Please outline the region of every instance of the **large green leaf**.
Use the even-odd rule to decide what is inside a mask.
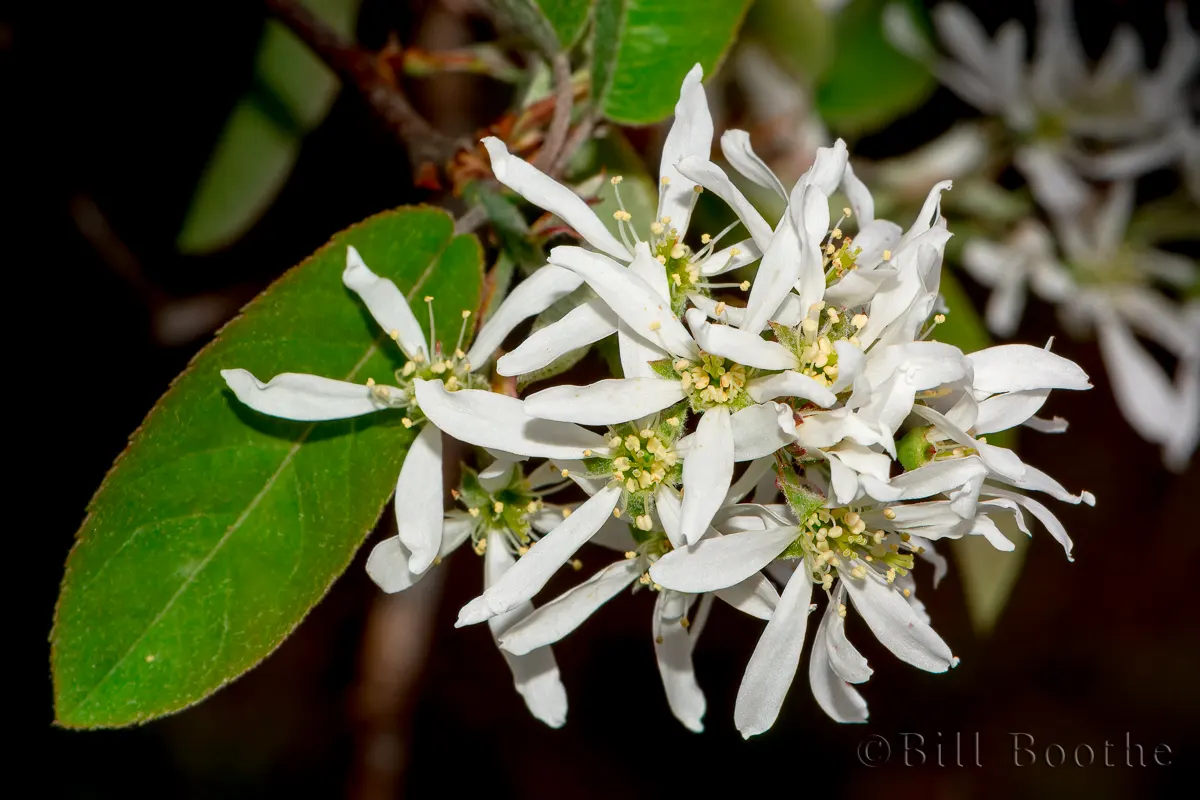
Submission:
[[[265,212],[283,186],[295,162],[303,136],[322,122],[338,91],[339,81],[332,71],[281,23],[268,21],[256,58],[254,85],[233,110],[200,179],[177,240],[177,246],[185,253],[206,253],[228,245],[242,236]],[[352,34],[360,0],[304,0],[305,5],[344,37]]]
[[[348,245],[354,245],[373,269],[395,281],[426,317],[422,297],[433,295],[440,340],[455,342],[464,309],[477,309],[482,279],[480,247],[474,236],[453,236],[452,218],[437,208],[406,208],[378,215],[343,232],[259,296],[203,350],[154,407],[93,498],[66,567],[52,638],[52,663],[58,723],[73,727],[109,727],[141,722],[192,705],[258,663],[290,633],[348,564],[388,500],[412,436],[390,412],[342,422],[296,423],[264,417],[239,405],[225,386],[218,370],[241,366],[265,380],[280,372],[304,372],[357,382],[388,381],[402,357],[340,280]]]
[[[816,105],[821,117],[839,133],[856,134],[878,129],[921,104],[936,88],[936,82],[925,66],[901,53],[890,44],[884,34],[882,20],[883,9],[891,0],[855,0],[836,17],[834,24],[832,55],[817,86]],[[915,15],[918,4],[913,0],[902,0],[913,7]]]
[[[1011,525],[1012,531],[1004,530],[1016,547],[1013,551],[1003,552],[996,549],[981,537],[969,536],[952,543],[955,560],[960,571],[969,614],[974,628],[979,634],[987,634],[992,630],[1003,611],[1023,567],[1028,547],[1028,538]],[[952,344],[969,353],[988,347],[992,342],[983,322],[963,288],[948,270],[943,270],[940,289],[950,311],[945,322],[937,327],[934,336],[937,340]],[[987,435],[988,443],[1011,448],[1016,440],[1015,431],[1006,431]]]
[[[553,53],[570,48],[578,38],[588,18],[592,0],[492,0],[508,27],[521,33],[535,41],[547,53]]]
[[[708,76],[714,71],[737,33],[752,0],[598,0],[595,13],[595,35],[593,69],[593,93],[605,115],[615,121],[628,124],[651,124],[670,115],[678,98],[682,79],[695,63],[700,62]]]
[[[751,11],[748,24],[755,38],[760,40],[776,56],[789,66],[795,74],[806,86],[823,73],[836,48],[839,44],[832,35],[834,18],[820,7],[817,0],[758,0]]]

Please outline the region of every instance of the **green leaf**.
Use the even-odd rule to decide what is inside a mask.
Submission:
[[[733,41],[752,0],[598,0],[596,7],[592,87],[597,104],[608,118],[617,122],[637,125],[655,123],[672,114],[683,78],[696,62],[700,62],[707,76],[712,74]]]
[[[825,71],[837,43],[833,38],[833,18],[820,8],[816,0],[757,0],[750,14],[748,24],[756,39],[761,39],[764,45],[807,83]]]
[[[297,37],[276,21],[267,21],[256,59],[254,87],[236,105],[202,174],[177,239],[177,246],[183,253],[205,253],[225,247],[240,238],[263,215],[284,185],[298,155],[302,138],[324,119],[340,87],[336,76]],[[360,0],[304,0],[307,7],[344,37],[352,34]]]
[[[552,54],[572,47],[586,24],[593,0],[492,0],[507,28],[528,37],[538,44],[546,54]]]
[[[815,100],[820,116],[839,133],[857,134],[876,130],[921,104],[934,90],[936,82],[925,66],[896,50],[884,35],[882,21],[883,8],[893,0],[855,0],[837,16],[834,26],[833,54],[818,84]]]
[[[620,238],[619,226],[613,214],[622,207],[617,201],[617,190],[608,179],[619,174],[623,179],[618,189],[625,208],[631,215],[631,223],[644,240],[650,237],[650,226],[656,218],[658,201],[657,181],[650,174],[640,156],[620,130],[611,130],[602,138],[590,140],[571,163],[571,176],[572,180],[589,179],[586,183],[595,183],[593,190],[597,202],[591,206],[611,234]]]
[[[221,368],[241,367],[266,380],[280,372],[304,372],[357,382],[390,380],[402,357],[341,280],[348,245],[356,246],[372,269],[394,280],[423,311],[422,296],[433,295],[440,341],[456,341],[463,310],[478,307],[482,277],[480,246],[473,236],[453,236],[453,220],[442,210],[422,207],[385,212],[341,233],[260,295],[203,350],[151,411],[92,499],[67,564],[52,634],[52,667],[58,723],[71,727],[115,727],[141,722],[191,706],[256,664],[281,643],[346,567],[384,508],[413,435],[400,424],[399,411],[339,422],[297,423],[259,415],[237,403],[219,375]]]

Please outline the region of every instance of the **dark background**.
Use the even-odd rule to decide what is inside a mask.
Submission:
[[[9,455],[31,490],[11,493],[9,571],[15,593],[7,616],[21,632],[6,649],[21,669],[8,688],[17,701],[4,726],[20,741],[14,774],[36,774],[39,795],[72,797],[313,795],[370,797],[481,793],[496,797],[657,797],[725,794],[918,797],[1169,796],[1193,764],[1200,741],[1200,625],[1195,602],[1198,474],[1168,475],[1154,452],[1125,426],[1114,405],[1094,345],[1060,338],[1055,348],[1092,374],[1096,391],[1053,396],[1046,411],[1072,420],[1065,437],[1023,436],[1020,453],[1073,489],[1092,489],[1097,508],[1054,506],[1077,543],[1073,565],[1048,536],[1036,534],[1020,582],[992,637],[973,634],[954,571],[935,593],[924,583],[921,596],[963,665],[946,676],[930,676],[905,666],[881,649],[858,619],[849,632],[877,672],[864,691],[873,715],[867,727],[838,727],[816,708],[802,670],[773,731],[744,744],[731,724],[736,686],[760,628],[719,604],[695,656],[709,703],[706,734],[690,735],[669,716],[653,661],[648,597],[622,596],[555,650],[572,705],[567,727],[553,732],[528,717],[484,626],[454,630],[455,610],[479,591],[480,565],[466,550],[416,591],[389,599],[377,591],[361,569],[368,548],[297,632],[261,666],[193,710],[136,729],[85,733],[53,728],[47,640],[62,565],[89,497],[145,412],[215,328],[262,287],[346,225],[381,209],[427,198],[411,186],[407,156],[349,92],[341,94],[325,123],[308,138],[290,182],[268,214],[242,241],[213,257],[181,257],[173,244],[196,181],[228,112],[247,85],[264,14],[254,1],[214,0],[204,4],[32,3],[1,23],[6,121],[5,175],[15,226],[6,239],[30,249],[7,264],[22,279],[6,305],[16,333],[18,434]],[[490,83],[455,80],[411,87],[421,109],[454,134],[468,134],[504,105]],[[886,155],[928,139],[971,110],[940,90],[924,109],[860,145],[866,155]],[[410,43],[427,31],[436,4],[365,0],[359,40],[378,48],[392,29]],[[1100,46],[1115,19],[1133,20],[1155,54],[1162,40],[1162,3],[1099,0],[1080,16],[1088,46]],[[1026,732],[1045,745],[1112,747],[1113,767],[1013,767],[1009,732]],[[983,767],[902,767],[901,732],[920,732],[928,742],[980,735]],[[166,346],[157,331],[178,300],[211,298],[189,342]],[[1146,746],[1170,745],[1172,767],[1125,767],[1125,735]],[[859,765],[855,747],[871,733],[887,737],[895,750],[891,764],[874,770]],[[1033,303],[1019,338],[1040,343],[1056,329],[1050,308]],[[990,25],[1013,13],[1008,3],[972,3]],[[471,115],[440,109],[439,98]],[[589,568],[603,556],[584,551]]]

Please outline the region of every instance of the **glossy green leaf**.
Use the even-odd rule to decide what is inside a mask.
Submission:
[[[855,0],[838,14],[834,23],[832,56],[817,86],[816,105],[821,117],[839,133],[856,134],[879,129],[922,103],[936,87],[936,82],[925,66],[896,50],[884,35],[882,20],[883,9],[890,0]]]
[[[837,44],[832,35],[834,19],[820,7],[817,0],[758,0],[751,11],[748,22],[755,38],[761,41],[773,54],[790,67],[797,77],[808,83],[824,72]]]
[[[323,120],[337,93],[339,84],[336,75],[282,24],[268,20],[256,58],[254,87],[236,105],[204,170],[177,239],[177,246],[184,253],[204,253],[225,247],[240,238],[263,215],[284,185],[296,160],[302,138]],[[352,36],[360,0],[305,0],[304,4],[343,36]]]
[[[687,72],[699,61],[707,76],[713,73],[734,39],[752,0],[598,0],[595,13],[595,39],[592,80],[594,96],[607,118],[626,124],[651,124],[670,116],[678,99],[680,85]]]
[[[505,28],[532,39],[546,53],[551,54],[568,49],[576,42],[587,21],[593,0],[492,0]]]
[[[480,246],[473,236],[453,236],[453,221],[443,210],[421,207],[386,212],[344,231],[260,295],[203,350],[150,412],[92,500],[67,564],[52,634],[52,666],[58,723],[72,727],[112,727],[141,722],[191,706],[264,659],[296,626],[348,564],[387,503],[412,436],[394,411],[341,422],[297,423],[265,417],[237,404],[218,372],[224,368],[244,367],[264,381],[281,372],[304,372],[357,382],[388,381],[403,358],[341,281],[348,244],[356,247],[373,270],[396,281],[425,318],[423,296],[433,295],[440,340],[455,342],[464,310],[478,308],[482,278]]]

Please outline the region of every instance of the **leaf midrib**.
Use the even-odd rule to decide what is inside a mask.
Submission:
[[[224,545],[249,517],[293,460],[317,424],[315,422],[308,425],[285,455],[279,466],[262,488],[205,557],[200,564],[185,580],[160,611],[128,648],[72,709],[75,715],[85,708],[97,693],[129,658],[149,634],[170,611],[177,600],[185,593],[221,550]],[[457,237],[451,235],[430,261],[413,286],[404,296],[407,301],[411,302],[412,297],[426,282],[443,255]],[[372,342],[362,357],[343,380],[352,380],[378,350],[379,346],[387,334],[382,331]],[[109,558],[100,569],[107,567]],[[437,335],[431,331],[430,336]]]

